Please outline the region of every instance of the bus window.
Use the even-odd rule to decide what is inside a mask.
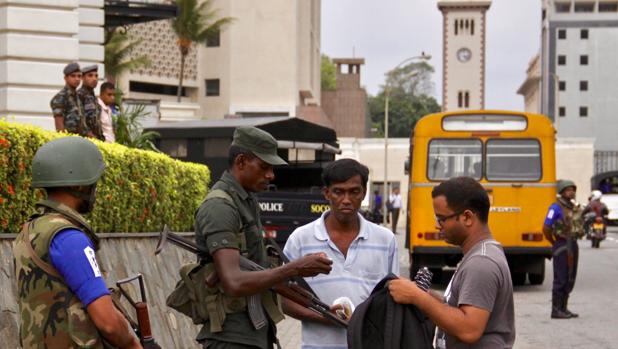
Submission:
[[[537,140],[523,139],[489,139],[486,144],[486,150],[487,154],[486,163],[486,177],[489,180],[506,181],[536,181],[541,179],[541,160],[540,145]]]
[[[468,176],[480,180],[482,172],[482,143],[480,139],[435,139],[430,142],[429,147],[427,167],[427,176],[429,180],[446,180],[453,177],[464,176]]]

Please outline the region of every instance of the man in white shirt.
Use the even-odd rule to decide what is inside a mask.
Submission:
[[[100,118],[102,131],[106,142],[113,143],[115,142],[115,137],[113,125],[112,112],[111,106],[113,106],[115,101],[115,85],[109,82],[106,82],[101,85],[99,98],[98,99],[98,103],[101,107],[101,111]]]
[[[323,171],[324,195],[329,202],[330,210],[325,212],[319,219],[296,229],[289,238],[283,251],[291,261],[311,253],[324,253],[333,261],[331,273],[305,279],[321,300],[330,305],[338,298],[346,297],[356,306],[366,300],[377,283],[389,273],[399,274],[397,247],[394,235],[385,228],[365,220],[358,212],[366,193],[369,172],[367,167],[352,159],[340,159],[328,165]],[[348,349],[346,329],[336,325],[318,314],[284,299],[283,304],[284,311],[289,315],[302,321],[302,349]]]
[[[399,187],[394,187],[392,192],[389,197],[390,209],[392,215],[391,219],[392,225],[392,233],[396,234],[397,225],[400,211],[402,207],[402,200]]]

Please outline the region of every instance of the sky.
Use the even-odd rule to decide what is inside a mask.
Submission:
[[[442,71],[442,15],[437,6],[437,0],[322,0],[321,51],[332,58],[342,58],[355,57],[365,59],[365,64],[361,69],[361,83],[369,94],[375,95],[384,81],[384,74],[407,58],[419,55],[423,52],[432,56],[429,63],[433,65],[436,71],[433,77],[434,87],[434,96],[441,105]],[[494,0],[487,13],[486,54],[486,109],[524,110],[523,97],[515,93],[525,78],[529,61],[540,50],[541,0]]]

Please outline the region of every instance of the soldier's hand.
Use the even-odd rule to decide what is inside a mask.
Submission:
[[[295,270],[297,275],[303,277],[311,277],[320,274],[328,274],[331,270],[332,260],[323,253],[318,253],[314,254],[308,254],[303,257],[286,264],[287,267]]]

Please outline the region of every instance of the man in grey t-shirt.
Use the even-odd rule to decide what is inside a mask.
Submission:
[[[445,293],[444,298],[432,292],[427,293],[418,288],[414,282],[406,279],[393,280],[389,284],[390,292],[396,302],[415,305],[429,317],[438,327],[435,340],[435,348],[512,348],[515,337],[513,294],[511,278],[505,255],[499,243],[494,240],[488,227],[489,199],[484,188],[472,178],[460,177],[443,182],[432,190],[433,205],[436,218],[436,226],[444,235],[447,242],[461,247],[464,255]]]

